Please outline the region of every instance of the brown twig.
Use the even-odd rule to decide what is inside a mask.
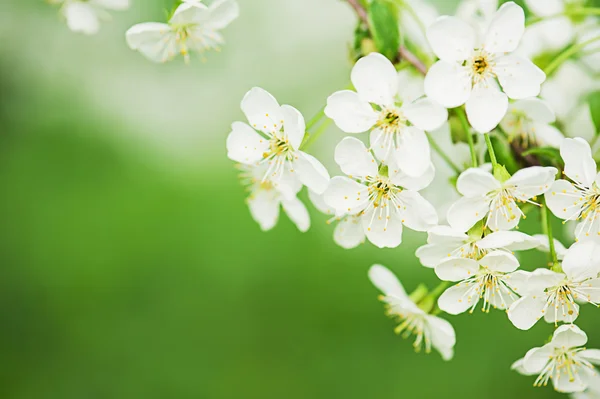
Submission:
[[[516,156],[524,162],[526,166],[540,166],[540,163],[536,156],[530,154],[528,155],[522,155],[525,151],[521,145],[514,140],[510,143],[510,144]]]
[[[418,71],[424,75],[427,73],[427,68],[425,64],[416,56],[405,47],[401,46],[398,52],[398,57],[402,60],[406,61],[415,67]],[[349,5],[353,8],[358,17],[365,25],[369,26],[369,21],[368,14],[366,10],[359,2],[359,0],[346,0]]]

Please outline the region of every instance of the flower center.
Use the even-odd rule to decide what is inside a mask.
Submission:
[[[549,361],[535,381],[533,385],[538,387],[547,385],[548,382],[551,378],[557,381],[562,378],[567,378],[570,382],[574,382],[579,371],[583,368],[588,368],[594,371],[594,365],[576,355],[581,351],[586,349],[584,348],[556,348]]]
[[[386,314],[390,317],[398,319],[400,323],[394,330],[395,333],[400,335],[405,339],[413,335],[415,336],[415,340],[413,346],[416,352],[420,352],[423,347],[426,353],[431,353],[431,342],[429,329],[426,321],[424,315],[412,313],[405,314],[399,311],[389,304],[386,304]]]
[[[386,133],[396,133],[400,132],[402,128],[406,127],[407,119],[400,110],[396,108],[387,108],[380,111],[379,118],[376,124],[377,127]]]
[[[492,54],[488,53],[484,50],[476,50],[474,55],[471,60],[466,62],[466,65],[469,67],[473,85],[477,84],[489,78],[494,78],[495,76],[493,69],[495,65],[494,58]]]
[[[488,313],[493,305],[494,309],[499,305],[506,309],[513,301],[513,292],[509,287],[504,280],[507,276],[503,273],[493,272],[486,267],[481,267],[480,271],[473,276],[465,280],[459,284],[471,285],[471,289],[465,293],[466,298],[461,299],[473,304],[468,312],[472,313],[478,304],[479,300],[483,300],[482,311]]]
[[[546,305],[542,311],[542,313],[550,312],[554,312],[555,324],[556,326],[561,314],[563,318],[568,317],[577,317],[578,313],[575,303],[575,298],[578,298],[577,285],[566,282],[560,286],[552,287],[546,290],[547,300]]]
[[[368,193],[369,199],[369,204],[362,213],[363,214],[372,209],[373,213],[369,225],[368,229],[370,232],[372,224],[375,219],[382,220],[385,218],[385,223],[383,231],[387,230],[388,223],[394,212],[402,212],[406,208],[401,201],[396,196],[401,192],[402,188],[391,183],[387,177],[381,176],[373,178],[367,178]],[[404,218],[400,221],[404,222]]]

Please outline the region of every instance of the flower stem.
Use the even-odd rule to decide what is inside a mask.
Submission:
[[[546,67],[544,71],[547,76],[551,75],[562,63],[580,51],[585,47],[590,44],[596,41],[600,40],[600,36],[598,36],[585,41],[574,45],[570,47],[563,52],[559,55]]]
[[[307,133],[308,137],[305,140],[301,145],[300,148],[304,151],[308,149],[319,137],[329,126],[332,121],[331,119],[327,118],[315,131],[314,133]]]
[[[542,219],[542,225],[544,231],[548,237],[551,260],[551,269],[556,269],[559,265],[555,248],[552,229],[550,217],[548,208],[545,199],[544,200],[541,213]]]
[[[547,20],[565,16],[579,16],[596,15],[600,15],[600,8],[594,8],[591,7],[587,8],[580,8],[572,10],[567,11],[563,13],[545,17],[535,17],[531,18],[526,21],[526,26],[528,26]]]
[[[306,125],[306,131],[308,131],[318,122],[325,116],[324,112],[325,106],[323,106],[311,119]]]
[[[484,136],[486,143],[491,162],[492,164],[493,170],[497,170],[498,164],[494,150],[491,140],[489,136],[489,133],[485,133]]]
[[[438,286],[434,288],[430,293],[429,291],[428,297],[432,298],[435,300],[450,286],[450,282],[446,281],[441,281],[438,285]]]
[[[478,166],[477,155],[475,149],[470,127],[467,120],[466,114],[462,108],[456,108],[455,110],[467,138],[468,145],[469,145],[472,163],[473,168]]]
[[[434,150],[447,164],[450,167],[458,174],[462,172],[461,170],[442,149],[433,139],[433,138],[430,134],[426,132],[426,134],[431,146]]]

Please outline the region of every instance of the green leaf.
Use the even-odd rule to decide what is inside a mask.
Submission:
[[[378,51],[392,61],[396,59],[400,43],[400,36],[398,18],[398,10],[396,5],[384,0],[373,0],[368,9],[369,24],[372,36]]]
[[[552,147],[535,147],[523,152],[522,156],[534,155],[541,161],[547,161],[542,163],[548,163],[552,165],[558,166],[562,166],[563,162],[560,154],[560,150],[556,148]]]
[[[500,165],[504,165],[505,169],[508,173],[513,174],[520,168],[514,156],[511,148],[509,143],[502,137],[498,135],[491,135],[490,137],[494,150],[497,160]]]
[[[600,134],[600,91],[592,92],[588,97],[588,102],[590,109],[591,116],[595,127],[596,131],[595,130],[596,135]]]

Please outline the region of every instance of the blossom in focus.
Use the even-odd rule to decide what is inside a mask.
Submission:
[[[490,173],[477,168],[468,169],[460,175],[457,181],[457,190],[464,196],[450,207],[447,218],[450,226],[458,230],[467,231],[477,222],[487,216],[486,224],[492,231],[503,230],[509,230],[517,226],[523,214],[517,203],[531,202],[537,196],[547,191],[554,180],[557,172],[556,168],[533,166],[518,171],[511,177],[502,182],[498,180]]]
[[[524,31],[524,13],[521,7],[512,2],[507,2],[500,7],[489,24],[487,31],[482,37],[477,37],[476,30],[469,24],[456,17],[446,16],[441,17],[427,29],[427,36],[433,50],[440,60],[430,68],[425,79],[425,92],[428,97],[447,108],[453,108],[466,104],[466,112],[470,123],[478,133],[486,133],[495,128],[505,115],[508,107],[508,98],[519,99],[537,96],[545,79],[545,74],[529,60],[512,53],[517,47]]]
[[[507,133],[509,141],[517,140],[523,148],[539,146],[550,146],[558,148],[565,136],[555,127],[551,125],[556,119],[554,113],[548,104],[544,101],[534,97],[515,101],[509,105],[508,111],[500,123],[501,128]]]
[[[292,199],[303,185],[318,193],[322,193],[328,185],[329,175],[324,166],[314,157],[300,150],[300,146],[305,136],[305,122],[301,112],[288,105],[280,106],[276,99],[268,92],[260,88],[252,88],[244,97],[241,104],[241,108],[250,123],[236,122],[232,123],[232,130],[227,139],[228,158],[246,165],[266,165],[261,181],[268,181],[287,198]]]
[[[273,228],[279,219],[280,207],[282,207],[284,211],[301,232],[306,232],[310,226],[310,220],[308,212],[304,204],[297,197],[286,198],[276,189],[273,183],[270,179],[263,179],[267,165],[263,164],[256,166],[245,165],[241,164],[239,167],[241,171],[240,178],[242,183],[247,187],[249,194],[247,201],[252,217],[260,226],[263,231],[267,231]]]
[[[350,77],[357,92],[346,90],[336,92],[328,98],[325,113],[345,133],[359,133],[370,131],[370,148],[374,151],[378,158],[387,164],[395,163],[408,175],[415,177],[425,174],[430,165],[430,146],[424,131],[434,130],[440,127],[448,118],[447,110],[429,99],[423,97],[423,81],[407,69],[397,72],[391,62],[380,53],[372,53],[356,62]]]
[[[477,229],[473,232],[465,233],[463,231],[454,229],[452,227],[440,225],[434,227],[428,231],[428,235],[427,244],[420,247],[416,250],[416,255],[424,266],[432,268],[437,266],[442,262],[450,258],[465,258],[474,260],[478,260],[493,250],[501,250],[509,252],[519,250],[531,249],[539,246],[540,244],[538,240],[524,233],[516,231],[497,231],[483,236],[483,228]]]
[[[395,329],[396,334],[402,334],[407,337],[413,334],[416,338],[413,345],[418,352],[424,346],[426,354],[430,352],[432,348],[436,349],[441,355],[444,360],[450,360],[453,356],[453,350],[456,340],[454,328],[448,321],[430,314],[424,310],[408,296],[400,282],[392,272],[383,266],[379,265],[373,265],[368,272],[371,281],[383,294],[380,298],[386,305],[386,312],[391,317],[397,318],[401,323]]]
[[[99,30],[101,21],[110,19],[110,15],[106,10],[125,10],[129,8],[129,0],[54,0],[50,3],[62,4],[61,11],[65,18],[68,26],[71,31],[83,33],[89,35],[96,34]]]
[[[436,209],[417,192],[428,185],[434,177],[434,171],[432,163],[425,175],[416,178],[407,175],[397,168],[377,163],[373,155],[360,140],[352,137],[346,137],[335,148],[335,160],[347,177],[336,176],[332,178],[324,194],[324,202],[335,211],[336,216],[347,215],[360,215],[363,231],[370,242],[379,247],[397,247],[402,241],[403,225],[417,231],[426,231],[438,223]]]
[[[554,215],[566,221],[573,220],[580,221],[574,233],[577,239],[583,239],[589,237],[599,238],[600,234],[600,174],[597,173],[596,164],[593,158],[589,144],[581,138],[568,139],[564,140],[560,148],[561,156],[565,163],[564,173],[571,181],[561,179],[554,182],[547,198],[547,205]]]
[[[130,48],[140,52],[150,60],[156,62],[164,62],[169,61],[179,54],[183,56],[186,63],[190,61],[190,52],[203,53],[208,50],[219,50],[224,41],[219,31],[223,29],[239,16],[239,6],[235,0],[215,0],[209,7],[198,1],[187,1],[179,5],[170,19],[167,23],[148,22],[135,25],[126,32],[126,40]]]
[[[482,310],[489,313],[490,308],[507,309],[518,297],[516,293],[521,291],[527,280],[527,274],[521,271],[517,271],[519,263],[515,256],[507,252],[501,251],[495,251],[489,253],[479,260],[455,257],[447,258],[435,267],[435,273],[441,280],[459,282],[445,291],[438,300],[438,305],[440,309],[450,314],[459,314],[468,310],[472,313],[480,301],[483,301]]]
[[[600,302],[600,279],[598,275],[600,271],[600,247],[593,241],[584,241],[571,246],[567,251],[562,262],[562,273],[555,272],[547,269],[538,269],[529,274],[526,283],[526,291],[519,293],[523,296],[509,308],[508,315],[512,323],[519,329],[528,330],[543,316],[546,322],[553,323],[564,322],[571,323],[579,316],[579,305],[575,301],[592,303],[597,306]]]
[[[561,326],[556,329],[550,342],[546,345],[529,350],[524,357],[513,364],[512,368],[524,375],[538,375],[533,386],[546,386],[550,381],[556,391],[568,393],[577,392],[582,392],[590,387],[598,389],[599,381],[594,365],[600,365],[600,349],[587,349],[583,347],[587,342],[587,334],[575,325],[571,324]]]

